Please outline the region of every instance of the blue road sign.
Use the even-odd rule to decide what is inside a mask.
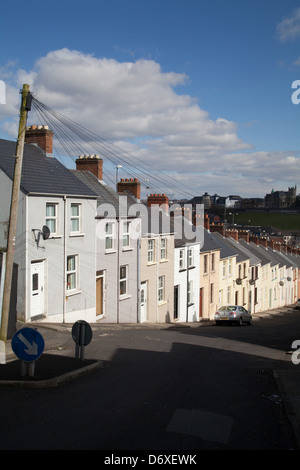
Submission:
[[[12,339],[11,345],[14,353],[20,359],[26,362],[32,362],[39,358],[42,353],[44,349],[44,340],[41,334],[37,330],[30,328],[25,327],[17,331]]]

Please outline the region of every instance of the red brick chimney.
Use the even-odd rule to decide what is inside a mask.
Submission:
[[[26,128],[25,137],[25,143],[30,144],[36,144],[47,154],[53,154],[53,132],[46,126],[41,126],[33,125]]]
[[[220,233],[224,238],[225,236],[225,228],[224,224],[220,223],[220,224],[211,223],[213,224],[210,224],[210,231],[212,232],[216,232]]]
[[[210,220],[208,214],[205,214],[204,219],[204,228],[209,231],[210,229]]]
[[[234,229],[226,229],[225,234],[226,237],[230,237],[237,241],[238,241],[238,230]]]
[[[169,206],[169,198],[164,194],[151,194],[147,199],[147,206],[149,207],[153,205],[156,205],[163,206],[164,209],[167,209]]]
[[[238,233],[238,237],[242,239],[246,240],[247,243],[249,243],[249,230],[239,230]]]
[[[118,181],[117,188],[117,192],[126,193],[131,193],[135,198],[139,200],[140,198],[140,183],[137,178],[133,179],[121,179],[119,183]]]
[[[89,171],[95,175],[98,180],[102,180],[103,178],[103,160],[99,158],[99,155],[80,155],[80,156],[76,161],[76,169],[80,171]]]
[[[268,246],[268,242],[267,238],[263,237],[261,238],[260,239],[260,244],[263,246],[267,248]]]

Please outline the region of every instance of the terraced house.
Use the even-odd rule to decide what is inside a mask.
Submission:
[[[16,317],[24,323],[39,321],[71,323],[81,318],[91,322],[129,323],[149,322],[160,323],[212,320],[219,305],[238,304],[254,312],[295,304],[299,296],[299,256],[257,237],[250,237],[249,233],[226,229],[221,225],[209,224],[206,217],[202,240],[189,238],[185,229],[193,227],[191,215],[185,210],[175,214],[170,210],[168,197],[164,194],[149,195],[146,204],[140,202],[140,184],[137,179],[119,180],[116,191],[103,182],[103,160],[98,155],[85,155],[76,159],[76,169],[69,170],[52,156],[52,132],[45,126],[31,126],[26,132],[15,247],[15,265],[18,272],[17,281]],[[0,247],[5,251],[7,241],[11,193],[14,168],[15,142],[0,139]],[[3,275],[0,279],[0,307],[2,302]]]

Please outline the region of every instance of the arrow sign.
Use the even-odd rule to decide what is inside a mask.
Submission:
[[[26,362],[31,362],[36,360],[42,353],[44,349],[44,340],[41,334],[37,330],[30,328],[24,328],[18,331],[17,331],[12,340],[11,345],[14,352],[18,358]]]

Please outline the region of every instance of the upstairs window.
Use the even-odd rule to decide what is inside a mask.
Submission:
[[[153,263],[155,259],[154,254],[154,241],[155,240],[152,239],[148,240],[148,263]]]
[[[58,204],[56,203],[46,203],[46,218],[45,225],[49,228],[50,232],[51,235],[59,233],[58,232]]]
[[[109,222],[105,224],[105,249],[108,250],[112,250],[114,247],[114,224]]]
[[[75,203],[71,203],[71,210],[70,225],[70,229],[71,233],[79,233],[81,230],[81,204]]]

